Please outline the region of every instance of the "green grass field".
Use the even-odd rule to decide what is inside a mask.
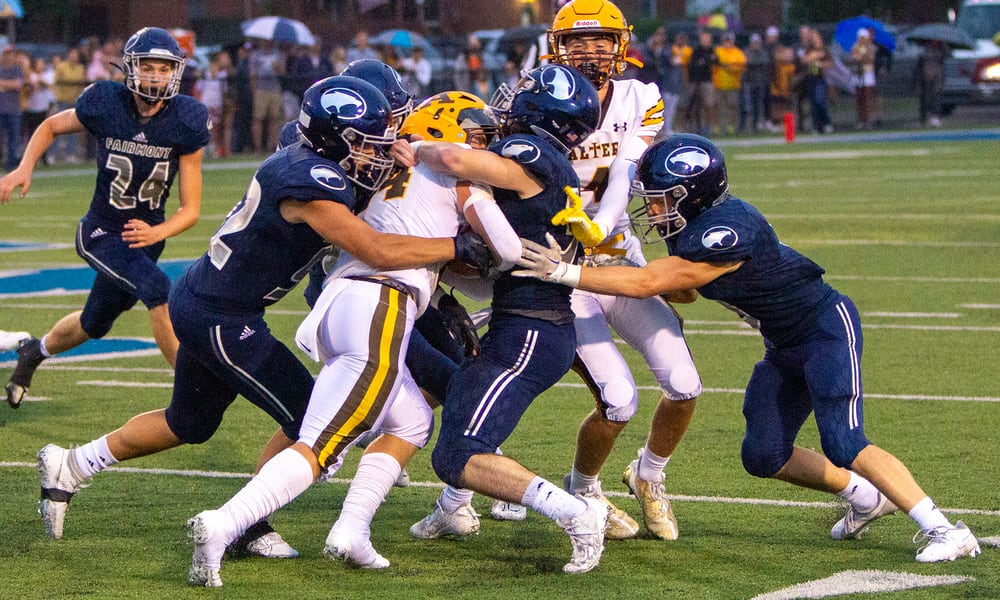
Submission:
[[[191,550],[183,523],[202,509],[218,506],[243,485],[274,425],[248,402],[237,401],[212,441],[120,465],[126,468],[101,474],[71,502],[62,541],[48,540],[36,511],[38,488],[35,454],[44,444],[79,445],[115,428],[136,413],[168,404],[172,376],[161,356],[44,365],[37,373],[29,400],[17,412],[0,405],[0,598],[525,598],[752,598],[847,571],[874,570],[904,574],[969,578],[957,584],[863,595],[867,598],[1000,598],[997,549],[984,542],[980,558],[927,566],[914,562],[914,523],[899,513],[880,521],[858,542],[833,542],[828,530],[844,510],[826,495],[748,476],[740,467],[741,391],[763,348],[760,338],[719,305],[702,300],[679,307],[706,388],[688,433],[668,467],[666,485],[680,524],[681,539],[668,543],[648,537],[608,543],[600,568],[584,576],[567,576],[560,571],[571,553],[567,537],[552,522],[534,513],[522,524],[490,521],[488,500],[476,497],[483,531],[470,539],[430,542],[412,539],[406,530],[431,509],[439,489],[425,450],[408,466],[414,486],[393,491],[373,523],[373,545],[393,563],[386,571],[350,571],[320,555],[360,452],[354,451],[336,482],[317,485],[272,518],[276,527],[303,555],[291,561],[225,561],[222,590],[190,589],[185,583]],[[995,140],[851,144],[835,143],[725,148],[734,192],[767,214],[781,238],[825,266],[831,284],[853,297],[862,313],[866,341],[864,359],[866,431],[871,439],[900,457],[950,518],[965,520],[981,539],[1000,537],[1000,461],[995,459],[1000,432],[1000,275],[1000,193],[997,186],[1000,146]],[[28,198],[0,207],[0,241],[47,241],[64,247],[0,253],[0,280],[18,270],[82,265],[72,247],[75,224],[88,205],[93,183],[92,169],[39,169]],[[503,451],[555,482],[571,467],[576,428],[593,403],[571,374],[534,403]],[[208,238],[243,191],[253,169],[216,161],[205,168],[203,219],[194,229],[169,242],[164,258],[193,259],[205,250]],[[603,473],[604,488],[618,505],[638,517],[638,507],[620,481],[621,471],[643,443],[658,392],[634,352],[624,348],[641,386],[641,411],[622,435]],[[84,295],[12,296],[0,293],[0,329],[44,332],[55,320],[82,305]],[[277,336],[290,343],[306,307],[297,290],[270,310],[268,321]],[[119,320],[110,336],[151,338],[145,310],[133,310]],[[798,440],[806,447],[819,447],[817,432],[809,422]],[[827,594],[849,591],[832,585]]]

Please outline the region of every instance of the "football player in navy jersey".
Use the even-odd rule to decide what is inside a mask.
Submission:
[[[566,573],[584,573],[596,567],[601,557],[608,511],[598,500],[573,496],[509,458],[496,453],[534,399],[569,371],[576,347],[569,287],[511,277],[509,270],[500,273],[494,284],[491,321],[478,355],[462,363],[451,379],[443,408],[440,434],[431,458],[436,474],[451,486],[440,499],[433,513],[410,529],[419,538],[421,530],[434,528],[438,513],[455,510],[468,502],[464,496],[477,491],[501,500],[521,503],[556,521],[569,534],[573,548],[572,560],[563,567]],[[416,159],[454,176],[491,185],[500,208],[520,236],[541,242],[548,235],[557,239],[568,260],[575,259],[580,248],[567,227],[553,226],[552,217],[566,206],[567,188],[578,190],[579,179],[566,155],[599,126],[600,106],[596,89],[582,74],[569,66],[547,65],[529,72],[516,87],[509,105],[500,116],[502,139],[481,151],[423,140],[414,143]]]
[[[905,465],[892,455],[871,443],[864,434],[861,377],[862,330],[856,305],[823,280],[824,269],[778,240],[772,226],[753,206],[730,195],[723,153],[710,141],[697,135],[679,134],[652,145],[638,163],[631,189],[641,205],[632,212],[634,232],[647,242],[665,239],[671,255],[642,267],[581,267],[561,261],[557,240],[546,245],[523,239],[522,269],[516,274],[606,294],[641,297],[691,289],[730,308],[763,333],[765,356],[755,367],[745,393],[743,412],[747,421],[741,460],[750,474],[835,494],[850,504],[847,514],[832,527],[831,536],[836,540],[857,538],[876,519],[902,508],[920,527],[918,534],[928,542],[916,553],[917,562],[937,562],[980,554],[976,538],[962,521],[952,524],[918,485]],[[824,454],[793,445],[798,432],[810,413],[814,413]]]
[[[296,440],[313,384],[313,377],[295,355],[272,335],[264,318],[265,308],[281,299],[334,244],[376,266],[405,268],[458,258],[477,265],[488,265],[493,259],[487,247],[472,244],[465,238],[420,238],[379,233],[353,215],[354,187],[377,188],[392,164],[387,150],[395,138],[388,103],[376,87],[353,77],[331,77],[314,84],[304,95],[300,117],[304,140],[267,158],[254,175],[241,201],[234,207],[210,241],[208,251],[185,272],[171,289],[170,304],[180,344],[176,363],[173,396],[169,407],[135,416],[121,428],[71,451],[50,443],[38,455],[42,492],[40,511],[50,536],[60,538],[69,500],[92,475],[117,462],[154,453],[188,443],[204,443],[215,433],[229,404],[240,394],[265,411],[281,425],[262,453],[260,465]],[[272,529],[264,532],[281,552],[272,556],[296,555]]]
[[[24,198],[31,186],[34,167],[58,135],[89,131],[97,140],[98,177],[89,210],[80,221],[76,236],[77,253],[98,273],[83,309],[62,317],[42,339],[28,338],[18,347],[18,362],[6,388],[8,404],[16,409],[28,391],[35,370],[44,359],[107,335],[117,317],[141,300],[149,311],[155,341],[172,367],[175,363],[178,344],[168,314],[169,278],[156,264],[167,239],[192,227],[200,216],[202,183],[201,169],[202,149],[210,139],[207,108],[193,98],[178,94],[185,57],[175,39],[162,28],[143,28],[126,42],[123,54],[124,84],[107,80],[96,82],[84,90],[74,107],[47,118],[31,136],[20,165],[0,180],[0,203],[6,203],[18,186]],[[173,180],[180,174],[179,208],[167,219],[165,206]]]

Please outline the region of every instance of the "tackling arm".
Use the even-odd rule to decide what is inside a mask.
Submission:
[[[583,267],[562,262],[559,246],[551,236],[547,234],[548,247],[522,238],[522,257],[519,263],[523,270],[514,271],[513,275],[543,279],[585,290],[603,294],[641,298],[687,290],[695,290],[742,266],[743,261],[720,263],[693,262],[674,256],[654,260],[643,267],[606,266],[598,267]]]
[[[447,261],[455,258],[455,241],[451,238],[423,238],[378,232],[352,213],[349,208],[338,202],[319,201],[305,202],[288,199],[281,203],[280,211],[285,220],[292,223],[306,223],[325,239],[341,248],[370,266],[382,270],[415,268],[430,264]]]
[[[456,178],[474,181],[517,192],[521,198],[531,197],[541,192],[543,187],[531,173],[516,161],[506,158],[487,150],[463,148],[455,144],[444,142],[430,142],[423,141],[413,144],[416,157],[427,164],[436,171],[448,174]]]

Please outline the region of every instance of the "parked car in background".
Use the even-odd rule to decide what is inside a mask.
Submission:
[[[943,112],[948,115],[956,105],[973,104],[1000,103],[1000,48],[994,40],[1000,29],[1000,0],[963,0],[954,25],[975,40],[975,49],[955,49],[945,63],[945,77],[942,95]]]

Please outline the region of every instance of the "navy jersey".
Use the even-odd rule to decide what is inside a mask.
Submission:
[[[132,92],[119,82],[99,81],[86,88],[76,102],[76,117],[97,140],[98,177],[87,220],[109,232],[120,232],[127,221],[134,218],[155,225],[164,222],[164,205],[177,170],[179,157],[197,151],[209,142],[208,113],[205,106],[190,96],[179,95],[167,101],[158,113],[147,119],[138,114]]]
[[[567,226],[553,226],[550,219],[567,205],[567,196],[564,190],[565,185],[578,191],[579,179],[569,159],[543,140],[533,135],[515,134],[493,143],[488,150],[521,164],[543,184],[543,190],[535,196],[522,199],[513,191],[494,187],[494,198],[510,224],[520,237],[546,245],[545,233],[551,233],[564,250],[563,261],[574,262],[580,249]],[[500,275],[494,286],[492,307],[496,310],[532,311],[533,315],[537,311],[555,311],[556,320],[572,319],[569,298],[572,288],[531,278],[513,277],[509,271]]]
[[[279,204],[284,199],[339,202],[351,210],[355,201],[352,187],[340,166],[323,158],[301,144],[294,144],[273,154],[262,163],[243,198],[231,211],[210,241],[208,252],[189,268],[185,276],[188,285],[201,300],[213,303],[222,310],[262,311],[285,295],[332,246],[306,223],[291,224],[280,215]]]
[[[699,293],[732,309],[761,331],[768,340],[779,347],[793,345],[809,333],[815,318],[835,302],[837,294],[822,278],[824,270],[811,260],[779,241],[772,227],[755,207],[739,199],[731,198],[699,214],[675,237],[667,240],[671,254],[690,261],[713,263],[745,261],[739,269],[720,277],[699,289]]]

